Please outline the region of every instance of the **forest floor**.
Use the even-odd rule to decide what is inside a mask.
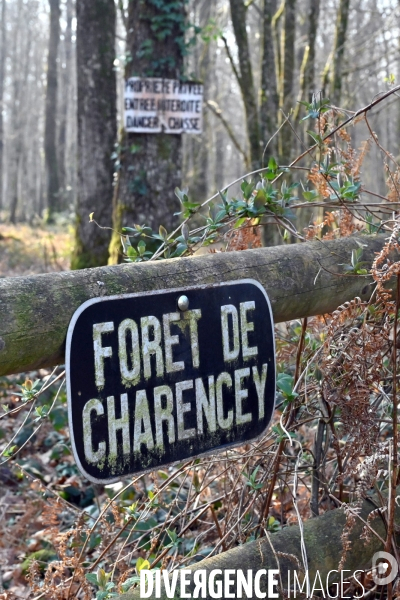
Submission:
[[[63,488],[69,487],[79,495],[76,470],[70,454],[61,451],[62,444],[68,441],[68,435],[64,392],[54,418],[46,424],[21,453],[17,461],[20,469],[9,463],[0,467],[0,598],[33,598],[26,579],[27,569],[31,556],[38,558],[42,566],[55,557],[45,533],[46,524],[43,513],[46,502],[44,495],[55,493],[71,497]],[[69,263],[73,240],[72,229],[67,226],[37,226],[0,224],[0,277],[22,276],[69,269]],[[0,449],[16,435],[13,445],[22,446],[33,430],[32,420],[20,428],[22,415],[4,415],[4,409],[0,407]],[[11,410],[19,406],[20,399],[17,395],[26,379],[44,379],[50,374],[45,370],[32,373],[0,378],[0,403]],[[49,390],[47,401],[54,395],[54,390]],[[81,503],[77,499],[74,505]]]
[[[0,277],[18,276],[42,273],[53,271],[68,270],[73,240],[72,228],[57,226],[31,226],[24,224],[11,225],[7,224],[0,224]]]

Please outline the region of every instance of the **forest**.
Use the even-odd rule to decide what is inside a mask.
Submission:
[[[150,598],[400,598],[400,465],[399,459],[400,239],[400,4],[389,0],[0,0],[0,600],[95,600]]]

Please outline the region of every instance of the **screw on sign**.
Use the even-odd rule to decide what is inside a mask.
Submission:
[[[97,298],[87,301],[75,313],[68,329],[66,355],[68,405],[70,432],[75,459],[82,473],[93,482],[112,482],[128,476],[251,441],[262,436],[270,422],[274,408],[275,394],[275,350],[272,315],[268,298],[262,286],[256,281],[246,279],[217,285]]]

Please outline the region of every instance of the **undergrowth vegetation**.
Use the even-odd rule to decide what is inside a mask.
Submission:
[[[362,277],[374,289],[369,302],[356,298],[339,307],[335,312],[276,326],[277,395],[275,416],[271,427],[262,440],[209,457],[192,460],[107,486],[89,485],[80,475],[72,459],[66,417],[63,368],[28,375],[28,379],[1,378],[2,400],[0,478],[8,490],[0,505],[3,533],[0,551],[4,566],[20,561],[19,577],[28,576],[32,598],[96,598],[104,600],[136,586],[141,568],[173,570],[269,534],[352,501],[360,502],[372,491],[390,487],[391,493],[385,516],[387,527],[386,549],[390,552],[394,543],[394,505],[399,474],[397,453],[398,435],[398,301],[386,288],[400,289],[399,168],[393,156],[381,146],[368,121],[369,111],[388,96],[393,90],[343,121],[341,112],[318,98],[305,106],[307,123],[315,122],[309,135],[315,143],[290,165],[280,166],[272,159],[265,168],[241,178],[241,195],[229,198],[228,187],[201,205],[190,200],[187,192],[176,190],[182,205],[183,224],[171,235],[161,226],[157,234],[142,224],[123,229],[122,236],[125,259],[133,262],[193,254],[199,246],[219,241],[222,251],[239,251],[262,246],[263,227],[278,227],[284,241],[327,240],[359,233],[387,232],[387,240],[369,272],[364,265],[362,244],[353,254],[351,264],[343,264],[340,277]],[[387,178],[387,193],[369,192],[362,185],[362,161],[373,144],[379,148]],[[360,149],[353,148],[348,125],[366,123],[370,135]],[[295,215],[306,207],[313,209],[314,220],[298,231]],[[17,567],[3,566],[4,598],[13,598],[7,592]],[[348,598],[357,593],[356,581],[346,591]],[[20,512],[11,509],[19,503],[24,505]],[[363,582],[374,593],[370,579]]]

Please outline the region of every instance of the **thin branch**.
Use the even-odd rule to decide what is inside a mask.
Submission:
[[[228,122],[223,115],[222,111],[218,104],[214,101],[208,100],[206,102],[207,107],[211,110],[216,117],[220,119],[226,130],[231,140],[236,148],[242,156],[244,160],[247,169],[250,165],[250,161],[248,156],[243,149],[240,144],[232,128]]]
[[[224,43],[227,55],[233,70],[236,78],[240,87],[241,89],[242,87],[242,80],[235,62],[231,53],[226,39],[225,36],[221,36],[221,38]]]
[[[378,104],[396,92],[400,90],[400,84],[387,92],[382,94],[380,97],[373,101],[369,104],[355,112],[354,114],[342,123],[340,124],[325,137],[324,141],[328,139],[334,135],[338,131],[356,119],[357,117],[367,113]]]

